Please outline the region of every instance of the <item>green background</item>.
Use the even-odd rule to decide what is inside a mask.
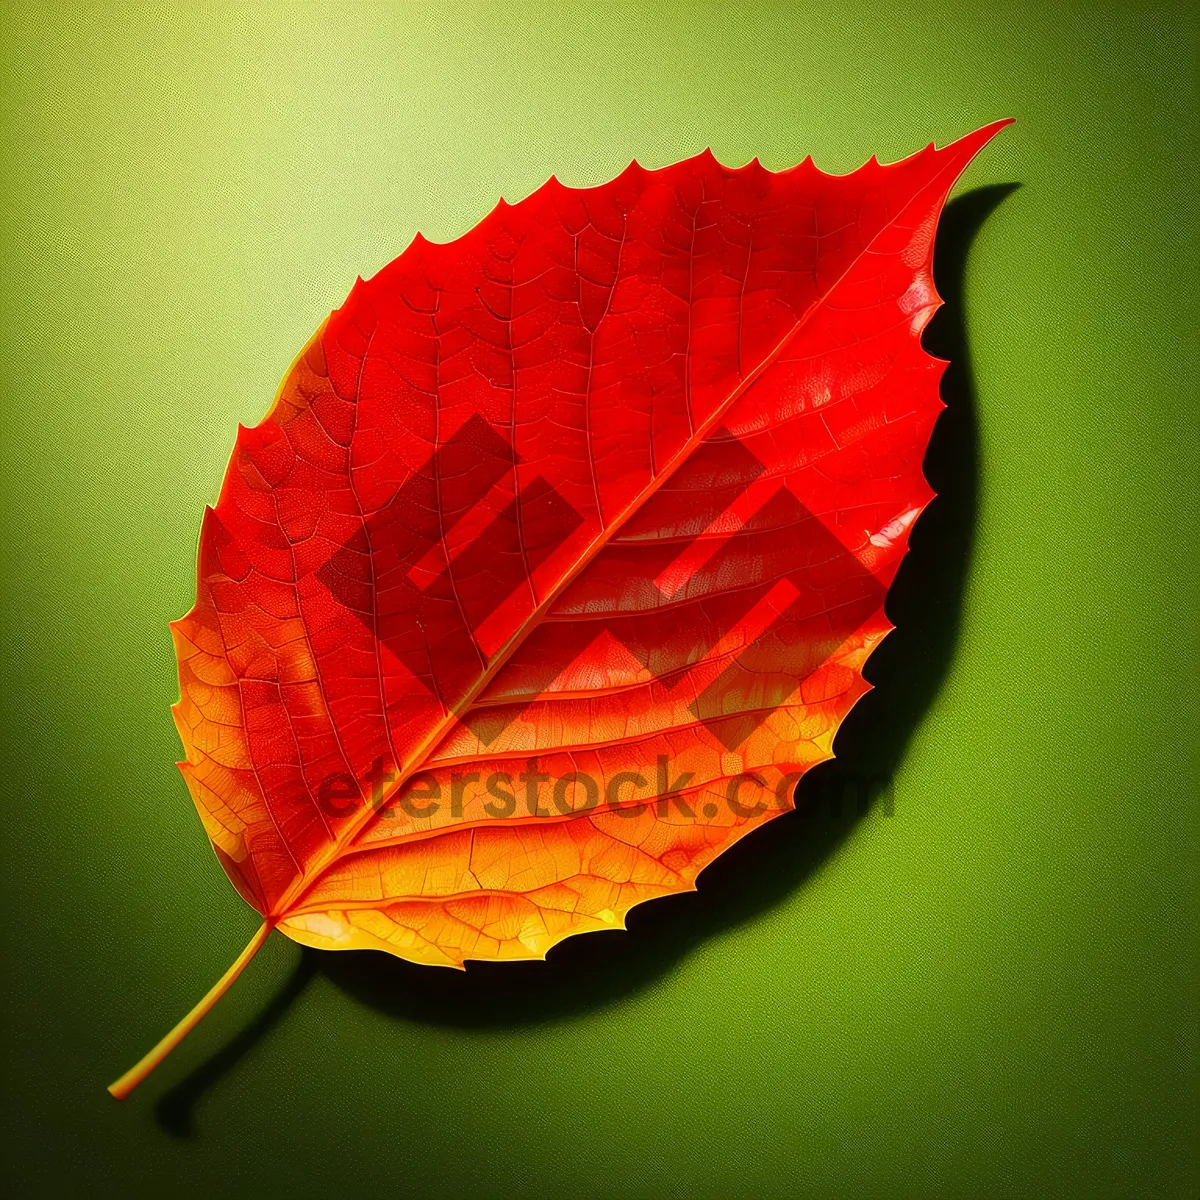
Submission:
[[[565,2],[512,9],[366,5],[46,8],[2,3],[2,44],[3,719],[6,1190],[7,1194],[648,1196],[1195,1196],[1197,1111],[1197,121],[1195,17],[1135,6],[833,4],[770,8],[583,7]],[[894,812],[829,813],[838,767],[808,814],[785,818],[751,840],[693,896],[639,910],[628,933],[577,938],[543,964],[440,974],[343,955],[335,965],[276,936],[194,1036],[124,1105],[103,1090],[207,990],[258,924],[214,863],[175,766],[175,671],[166,623],[190,607],[200,509],[214,498],[238,422],[257,421],[294,353],[354,281],[397,255],[417,230],[443,240],[555,173],[572,185],[605,181],[632,157],[659,166],[711,146],[721,161],[784,167],[809,154],[835,172],[946,141],[998,116],[1016,116],[959,186],[1021,185],[988,193],[940,335],[959,349],[936,472],[944,492],[907,569],[899,631],[873,669],[880,683],[838,750],[891,778]]]

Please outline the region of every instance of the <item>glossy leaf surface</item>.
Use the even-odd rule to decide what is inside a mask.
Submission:
[[[540,956],[568,934],[618,926],[635,903],[693,887],[701,869],[737,839],[787,808],[800,774],[829,756],[837,727],[866,687],[860,668],[889,629],[882,603],[929,492],[920,467],[937,413],[941,364],[921,350],[920,335],[938,303],[930,271],[937,219],[951,185],[1002,121],[945,148],[831,177],[807,161],[787,171],[724,167],[707,153],[657,172],[633,166],[601,188],[571,189],[554,180],[447,245],[418,239],[329,318],[293,365],[263,423],[240,431],[219,500],[202,522],[197,605],[174,626],[182,692],[175,713],[187,754],[181,767],[219,859],[244,898],[292,939],[323,948],[378,948],[427,964]]]

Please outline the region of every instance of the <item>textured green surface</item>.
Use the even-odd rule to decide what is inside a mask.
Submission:
[[[866,3],[755,10],[523,8],[520,15],[394,7],[45,9],[2,4],[3,615],[2,770],[5,840],[6,1194],[659,1196],[1195,1196],[1197,1105],[1197,171],[1196,20],[1177,13],[1038,4],[890,10]],[[179,751],[167,708],[177,692],[166,622],[190,606],[200,509],[215,493],[238,423],[258,420],[292,356],[359,273],[372,274],[421,231],[445,239],[555,172],[569,184],[602,182],[631,158],[657,166],[711,146],[722,161],[787,166],[808,153],[831,171],[948,140],[1000,115],[1017,117],[960,184],[1021,183],[984,222],[967,261],[964,295],[978,420],[978,502],[957,632],[930,702],[905,718],[894,774],[894,816],[781,830],[778,852],[747,847],[746,869],[631,933],[582,939],[558,970],[427,983],[417,972],[323,968],[277,937],[189,1042],[124,1106],[103,1091],[221,974],[257,924],[214,863],[173,762]]]

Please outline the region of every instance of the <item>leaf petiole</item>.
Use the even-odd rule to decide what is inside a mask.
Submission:
[[[150,1074],[201,1020],[235,981],[269,936],[273,925],[265,920],[240,955],[217,982],[185,1017],[176,1024],[145,1056],[106,1089],[117,1099],[124,1099]]]

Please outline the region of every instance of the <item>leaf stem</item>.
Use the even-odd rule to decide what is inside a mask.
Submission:
[[[238,977],[266,940],[273,926],[269,921],[265,921],[232,965],[191,1011],[168,1032],[143,1058],[106,1089],[117,1099],[124,1099],[153,1071],[208,1012]]]

